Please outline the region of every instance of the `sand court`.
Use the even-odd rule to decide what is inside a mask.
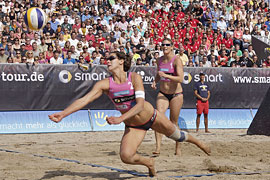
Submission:
[[[35,179],[66,180],[73,179],[77,180],[94,179],[151,179],[147,175],[147,169],[142,166],[127,165],[121,162],[119,155],[120,142],[123,132],[121,131],[112,131],[108,132],[90,132],[68,133],[28,134],[1,135],[0,157],[1,161],[0,172],[0,179],[6,180],[23,179]],[[161,153],[159,157],[155,157],[156,169],[158,176],[152,179],[240,179],[270,179],[270,142],[268,136],[250,136],[246,135],[246,129],[211,129],[212,133],[208,134],[203,133],[203,131],[198,134],[191,130],[191,134],[197,138],[211,145],[212,151],[211,156],[207,156],[199,149],[192,144],[186,143],[182,143],[182,156],[174,156],[174,150],[175,143],[171,140],[164,137],[162,141]],[[142,144],[138,150],[138,153],[145,156],[151,156],[155,148],[154,132],[149,130]]]

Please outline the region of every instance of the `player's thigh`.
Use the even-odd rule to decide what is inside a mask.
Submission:
[[[157,101],[156,99],[157,110],[162,113],[165,113],[169,106],[169,101],[163,94],[159,93],[158,92]]]
[[[151,128],[156,131],[167,136],[170,136],[175,130],[175,125],[167,118],[165,114],[157,111],[157,116]]]
[[[170,110],[170,120],[175,124],[177,124],[179,117],[180,111],[182,107],[183,103],[183,95],[181,95],[183,94],[179,95],[175,97],[170,101],[170,106],[169,104]]]
[[[146,132],[147,131],[133,128],[125,128],[125,131],[121,141],[120,152],[121,153],[125,153],[134,155],[135,154],[138,147],[139,147],[143,140],[145,136]]]

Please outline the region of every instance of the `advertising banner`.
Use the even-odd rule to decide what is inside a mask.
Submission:
[[[106,120],[106,117],[114,116],[117,117],[121,116],[121,113],[119,111],[113,110],[91,110],[90,113],[91,118],[90,118],[92,122],[93,126],[93,131],[105,131],[120,130],[124,130],[125,126],[124,123],[122,123],[118,125],[109,125]]]
[[[252,110],[246,109],[210,109],[209,112],[208,122],[208,126],[210,129],[217,128],[225,128],[223,129],[230,128],[248,128],[251,123],[253,119],[252,113],[256,114],[256,110],[250,111]],[[178,122],[179,122],[179,127],[182,129],[196,129],[196,109],[183,109],[180,114]],[[204,121],[203,116],[202,114],[200,124],[200,128],[204,128]],[[166,116],[169,117],[169,111],[166,111]]]
[[[95,83],[109,76],[106,66],[95,66],[87,70],[80,69],[77,65],[39,65],[31,66],[23,64],[0,64],[0,111],[19,110],[59,110],[63,109],[77,99],[83,96],[92,89]],[[270,84],[270,69],[248,68],[184,68],[184,80],[182,84],[184,97],[184,103],[183,108],[195,108],[196,101],[193,89],[194,85],[199,79],[199,73],[203,71],[206,75],[205,81],[209,85],[211,93],[210,104],[210,108],[222,108],[241,109],[258,108]],[[159,90],[152,90],[151,84],[155,77],[156,73],[156,68],[152,67],[132,67],[130,71],[139,73],[143,79],[146,96],[146,100],[155,106],[156,98]],[[110,100],[106,95],[102,96],[85,107],[85,109],[97,110],[98,109],[115,109]]]
[[[76,112],[65,118],[61,122],[57,123],[51,121],[48,117],[48,115],[53,113],[56,111],[18,111],[0,112],[0,134],[19,133],[40,133],[63,132],[74,132],[91,131],[90,121],[89,116],[87,110],[83,110]]]
[[[266,92],[270,85],[270,69],[248,68],[184,68],[184,79],[182,85],[184,97],[184,101],[183,108],[196,108],[196,99],[194,93],[194,87],[195,83],[199,81],[199,73],[204,71],[205,75],[205,82],[209,85],[211,94],[210,100],[210,108],[216,108],[243,109],[258,108]],[[146,99],[150,102],[155,106],[156,97],[158,93],[158,89],[154,91],[151,87],[151,82],[155,79],[156,70],[155,68],[147,67],[136,67],[131,70],[141,74],[143,80],[146,93]]]
[[[184,81],[182,85],[184,93],[184,108],[196,108],[196,100],[193,89],[195,83],[199,81],[199,73],[204,71],[205,75],[205,82],[209,85],[211,94],[210,101],[209,99],[210,105],[209,103],[210,108],[218,108],[225,109],[223,108],[236,109],[257,109],[260,105],[270,85],[270,69],[246,68],[184,68]]]

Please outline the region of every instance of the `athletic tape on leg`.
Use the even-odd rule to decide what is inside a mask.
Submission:
[[[188,133],[184,131],[181,131],[177,128],[176,128],[173,134],[168,137],[169,138],[179,142],[183,142],[188,140]]]

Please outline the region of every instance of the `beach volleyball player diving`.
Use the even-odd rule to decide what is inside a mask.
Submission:
[[[55,122],[60,122],[65,117],[81,109],[85,106],[101,96],[104,93],[108,95],[114,104],[117,110],[121,111],[121,117],[116,117],[112,116],[107,118],[107,122],[111,125],[116,124],[125,123],[125,128],[120,147],[120,155],[121,159],[124,163],[136,165],[143,165],[148,168],[150,176],[155,176],[156,174],[154,162],[154,158],[144,157],[138,154],[137,155],[137,150],[144,138],[148,129],[152,129],[167,136],[167,137],[176,141],[182,142],[186,141],[194,144],[207,154],[210,155],[210,150],[209,146],[195,138],[186,132],[179,130],[164,114],[157,111],[153,107],[149,102],[145,101],[145,95],[143,83],[141,76],[134,72],[128,72],[131,65],[131,58],[120,52],[112,52],[108,59],[108,70],[112,75],[112,76],[97,82],[91,90],[83,97],[78,99],[65,109],[63,111],[55,113],[49,116],[50,119]]]

